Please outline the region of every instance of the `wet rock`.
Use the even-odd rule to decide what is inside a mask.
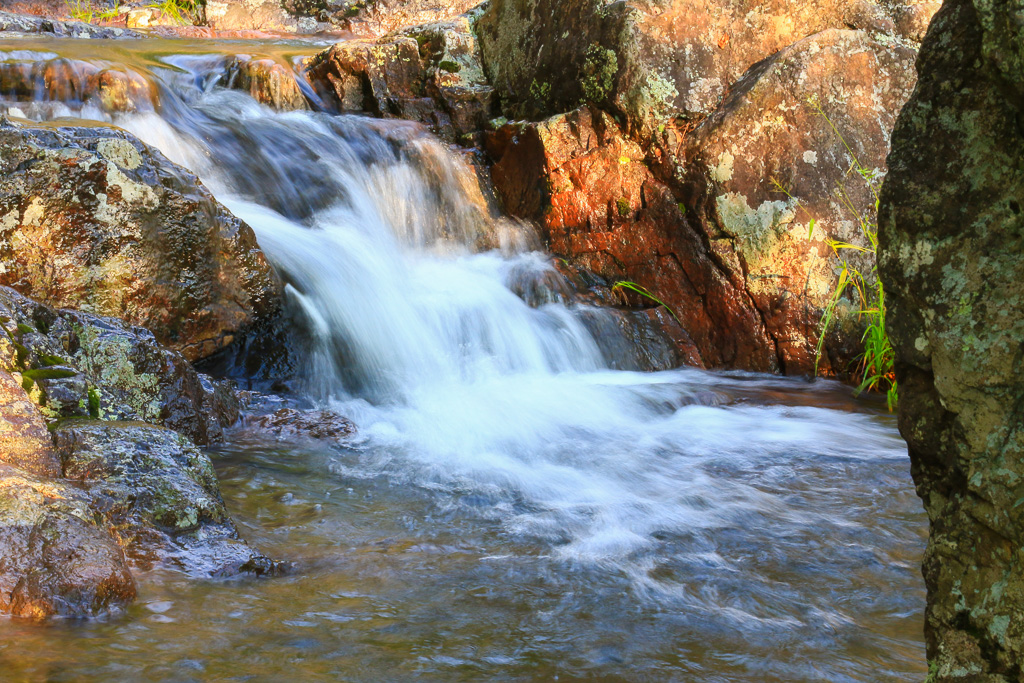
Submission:
[[[1024,575],[1021,571],[1024,540],[1024,362],[1024,154],[1024,37],[1017,4],[948,0],[932,22],[918,60],[919,83],[896,125],[880,210],[880,271],[887,290],[889,335],[896,356],[900,430],[908,444],[914,479],[931,523],[923,570],[928,593],[925,629],[931,681],[1019,682],[1024,676]]]
[[[92,103],[106,113],[152,111],[157,100],[157,93],[142,76],[130,69],[104,68],[88,61],[59,58],[25,63],[7,62],[0,64],[0,89],[9,101],[30,103],[37,102],[61,102],[72,106]]]
[[[8,465],[0,464],[0,612],[25,617],[41,618],[56,615],[74,617],[94,616],[127,605],[135,598],[136,590],[122,550],[104,525],[96,521],[87,495],[67,482],[44,479]]]
[[[509,116],[537,118],[575,108],[585,101],[611,107],[624,116],[630,130],[656,125],[656,121],[672,116],[696,117],[712,112],[733,84],[751,65],[803,38],[831,28],[856,28],[900,39],[920,36],[920,27],[939,6],[938,0],[909,5],[867,0],[816,0],[812,3],[780,0],[764,3],[737,3],[718,0],[669,0],[653,3],[630,0],[611,4],[587,0],[492,0],[477,26],[486,68]]]
[[[18,380],[8,372],[0,371],[0,462],[17,467],[26,472],[42,476],[59,476],[60,466],[53,449],[53,445],[44,420],[37,407],[31,400]]]
[[[65,478],[82,482],[90,498],[90,505],[118,534],[127,554],[136,564],[147,567],[157,562],[167,562],[193,574],[227,576],[241,572],[272,573],[281,569],[277,564],[254,550],[238,537],[237,531],[227,514],[210,460],[185,437],[170,430],[144,423],[89,421],[67,421],[54,430],[54,442],[62,460]]]
[[[223,209],[196,178],[126,132],[106,127],[78,128],[4,123],[0,124],[0,228],[0,283],[54,306],[119,317],[152,330],[158,340],[192,360],[207,356],[231,343],[235,335],[258,320],[274,315],[280,305],[281,283],[261,252],[249,227]]]
[[[271,414],[248,418],[247,424],[275,435],[280,440],[290,440],[301,437],[323,440],[343,441],[352,436],[356,430],[355,425],[348,419],[330,410],[300,410],[286,407],[278,410]]]
[[[225,75],[223,81],[226,87],[247,92],[258,101],[279,110],[307,110],[309,106],[292,70],[273,59],[254,57],[247,55],[236,55],[228,60],[225,66]]]
[[[180,431],[197,443],[208,444],[220,439],[223,427],[237,422],[237,412],[231,412],[230,385],[201,378],[183,356],[160,345],[148,330],[128,325],[118,320],[69,311],[59,311],[30,300],[10,289],[0,287],[0,315],[6,321],[2,327],[17,352],[11,369],[18,373],[28,398],[49,417],[90,417],[117,420],[142,420]]]
[[[50,35],[50,36],[83,39],[132,39],[145,37],[141,33],[123,28],[98,26],[78,21],[59,21],[43,17],[17,14],[0,10],[0,34],[5,32]]]
[[[308,77],[319,95],[341,112],[366,112],[377,116],[403,118],[424,123],[440,135],[450,140],[482,129],[493,114],[494,91],[487,82],[480,61],[479,51],[467,17],[459,17],[451,22],[421,26],[375,41],[356,40],[338,43],[313,58],[307,68]]]

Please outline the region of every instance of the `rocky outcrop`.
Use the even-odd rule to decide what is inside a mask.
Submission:
[[[1024,554],[1024,359],[1024,146],[1024,40],[1019,3],[947,0],[928,31],[918,63],[920,81],[895,128],[880,213],[880,269],[889,300],[888,330],[896,358],[901,432],[908,443],[914,479],[932,525],[923,568],[928,594],[925,629],[931,682],[973,681],[1006,682],[1024,679]]]
[[[872,220],[875,197],[859,175],[850,171],[854,156],[866,167],[884,173],[888,131],[913,86],[913,50],[880,42],[856,31],[827,31],[795,44],[752,68],[734,87],[729,98],[695,130],[670,124],[661,128],[654,143],[645,148],[608,114],[590,107],[533,124],[511,124],[488,136],[488,151],[496,161],[492,177],[505,206],[514,215],[539,221],[552,251],[608,279],[639,282],[674,309],[706,365],[813,375],[822,313],[836,285],[838,267],[828,239],[867,246],[852,207]],[[851,320],[834,328],[818,371],[845,374],[858,350],[857,301],[842,306]],[[866,258],[861,270],[870,272],[872,264]]]
[[[205,24],[216,31],[255,31],[285,33],[312,33],[318,29],[318,22],[313,18],[306,16],[296,16],[286,11],[282,0],[204,0],[204,12]]]
[[[375,41],[347,41],[339,43],[313,58],[307,68],[308,77],[320,96],[340,112],[366,112],[377,116],[409,119],[426,124],[443,137],[452,140],[482,129],[493,114],[494,92],[486,80],[480,62],[479,51],[467,17],[459,17],[451,22],[421,26]]]
[[[281,284],[256,243],[251,229],[224,209],[194,176],[124,131],[108,128],[66,128],[5,122],[0,122],[0,282],[50,305],[117,317],[152,330],[158,340],[195,361],[227,346],[246,327],[275,313],[280,305]]]
[[[623,114],[631,131],[670,116],[698,117],[712,112],[733,84],[751,65],[806,37],[831,28],[856,28],[898,38],[917,38],[940,3],[936,0],[904,4],[869,0],[835,0],[751,2],[724,2],[720,0],[666,0],[660,3],[631,0],[611,4],[595,0],[493,0],[478,23],[485,67],[508,115],[534,118],[572,109],[584,102],[596,103]]]

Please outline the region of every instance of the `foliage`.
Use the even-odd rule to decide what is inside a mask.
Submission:
[[[877,216],[881,178],[878,172],[863,165],[833,122],[824,111],[816,98],[810,98],[808,103],[828,124],[848,152],[852,161],[847,173],[861,177],[873,199],[872,211],[866,213],[860,212],[843,184],[838,187],[836,193],[845,209],[853,216],[866,242],[865,246],[829,239],[825,240],[839,261],[840,267],[838,280],[822,316],[822,327],[816,348],[816,370],[827,334],[836,320],[837,307],[845,294],[851,293],[859,305],[858,317],[867,323],[862,339],[864,348],[856,374],[859,379],[858,393],[865,391],[885,391],[889,410],[894,410],[898,399],[898,387],[894,372],[894,354],[886,332],[886,309],[884,288],[877,272],[878,227]],[[856,253],[870,254],[871,268],[865,273],[860,271],[851,261],[849,256]],[[808,238],[812,238],[817,222],[812,218],[809,222]],[[773,185],[788,196],[793,196],[774,178]]]
[[[122,14],[120,0],[116,0],[113,8],[99,9],[93,4],[93,0],[64,0],[69,12],[74,19],[88,23],[110,20]],[[197,17],[203,0],[161,0],[144,5],[146,7],[159,10],[162,14],[181,24],[191,24]]]
[[[111,19],[117,16],[121,13],[119,1],[115,3],[114,7],[105,10],[101,10],[94,6],[92,0],[65,0],[70,16],[75,19],[87,23],[91,23],[95,21],[102,21]]]
[[[635,282],[622,280],[615,283],[612,287],[612,292],[627,290],[633,291],[665,308],[674,319],[682,326],[681,322],[672,309],[648,290],[642,286]]]

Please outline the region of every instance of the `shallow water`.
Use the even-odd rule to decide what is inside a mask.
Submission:
[[[0,672],[12,680],[507,680],[894,681],[923,676],[921,555],[927,527],[909,477],[909,460],[891,417],[836,384],[688,370],[647,373],[617,371],[580,319],[584,309],[561,296],[556,274],[529,228],[492,215],[462,160],[414,125],[303,113],[274,114],[242,94],[220,90],[195,52],[254,51],[254,45],[160,41],[100,48],[50,40],[46,51],[125,64],[159,85],[156,109],[113,119],[199,174],[220,199],[253,227],[263,248],[289,283],[289,301],[311,336],[299,391],[355,420],[360,436],[349,444],[281,443],[240,426],[215,456],[225,496],[244,536],[269,555],[296,563],[291,576],[262,580],[206,581],[162,571],[141,575],[138,604],[104,621],[36,625],[0,620]],[[106,118],[85,103],[10,103],[26,115]]]

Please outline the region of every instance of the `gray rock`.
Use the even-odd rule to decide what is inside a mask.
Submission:
[[[908,444],[914,479],[931,523],[923,571],[928,592],[925,629],[931,682],[1018,682],[1024,678],[1024,492],[1024,44],[1020,2],[947,0],[928,31],[918,60],[919,84],[896,125],[880,209],[880,272],[887,290],[889,335],[896,356],[900,430]]]

